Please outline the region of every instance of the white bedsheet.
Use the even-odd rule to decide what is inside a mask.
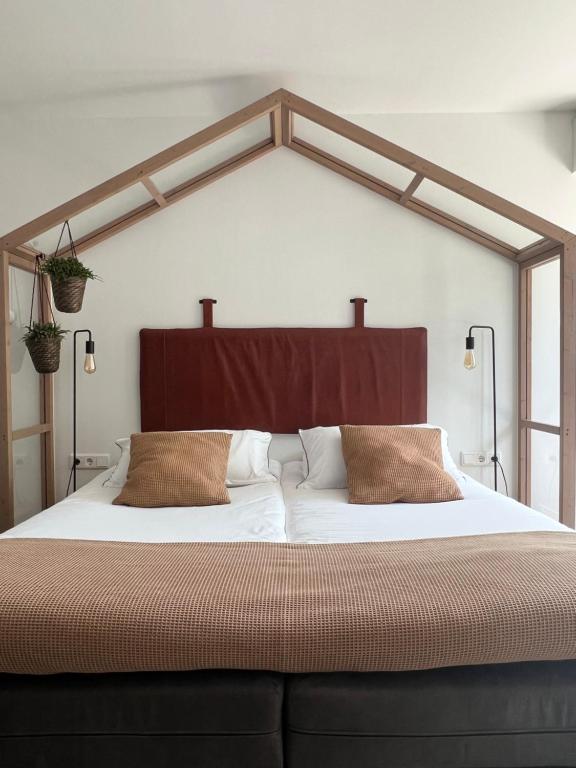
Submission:
[[[463,501],[428,504],[353,505],[347,503],[348,490],[307,490],[295,488],[304,477],[301,462],[290,462],[283,465],[282,483],[286,507],[286,529],[288,541],[298,543],[333,543],[434,538],[505,532],[534,531],[570,531],[566,527],[546,516],[484,486],[466,475],[460,484],[464,497]]]
[[[201,507],[138,508],[112,505],[112,500],[120,493],[118,488],[104,487],[103,483],[112,472],[113,468],[101,474],[71,496],[2,534],[2,538],[54,538],[151,542],[214,541],[258,541],[285,542],[285,511],[281,486],[279,482],[230,488],[231,504]]]

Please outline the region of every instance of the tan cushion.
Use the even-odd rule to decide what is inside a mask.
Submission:
[[[344,459],[346,463],[350,504],[386,504],[400,501],[422,503],[458,500],[463,498],[456,482],[443,468],[441,433],[439,429],[386,426],[340,426]]]
[[[203,506],[231,503],[225,482],[231,439],[231,434],[217,432],[146,432],[131,435],[130,461],[126,482],[121,492],[114,500],[114,504],[142,507]]]

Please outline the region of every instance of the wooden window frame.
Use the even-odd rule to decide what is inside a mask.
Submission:
[[[19,440],[38,435],[40,440],[41,456],[41,481],[42,509],[51,506],[55,500],[54,471],[54,442],[53,375],[39,374],[40,423],[16,430],[12,429],[12,410],[10,320],[10,304],[9,295],[10,267],[32,273],[34,272],[34,261],[3,250],[1,257],[0,274],[1,316],[0,326],[2,337],[0,348],[0,532],[14,525],[14,488],[13,465],[13,444]],[[47,291],[42,291],[44,317],[49,315],[48,296]],[[46,288],[48,289],[48,278],[41,276]]]

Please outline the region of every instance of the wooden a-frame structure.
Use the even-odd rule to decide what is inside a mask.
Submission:
[[[521,501],[530,504],[530,435],[534,430],[560,436],[560,520],[574,528],[576,521],[576,235],[505,199],[282,88],[104,182],[1,237],[0,295],[2,299],[0,326],[0,531],[13,523],[12,442],[36,434],[42,438],[43,500],[46,506],[54,501],[52,376],[40,376],[41,423],[13,431],[11,421],[11,393],[9,315],[9,266],[33,272],[37,252],[27,244],[30,240],[135,185],[143,185],[151,200],[81,236],[75,243],[78,254],[281,146],[286,147],[407,209],[433,221],[515,263],[519,271],[519,291],[518,494]],[[560,424],[544,424],[531,419],[531,270],[552,259],[560,259],[561,361]],[[247,125],[269,115],[269,137],[163,193],[151,176]],[[301,117],[414,173],[406,188],[399,188],[298,137],[293,116]],[[534,233],[535,240],[521,249],[415,196],[419,187],[426,179]]]

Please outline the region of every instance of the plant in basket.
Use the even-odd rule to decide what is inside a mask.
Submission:
[[[55,254],[42,262],[40,271],[50,277],[55,306],[59,311],[67,313],[75,313],[80,311],[82,303],[87,280],[96,279],[96,275],[74,256],[70,257],[61,257]]]
[[[62,329],[56,322],[33,322],[27,328],[27,332],[22,338],[29,352],[35,368],[38,373],[47,374],[56,372],[59,368],[61,343],[65,335],[69,331]]]

